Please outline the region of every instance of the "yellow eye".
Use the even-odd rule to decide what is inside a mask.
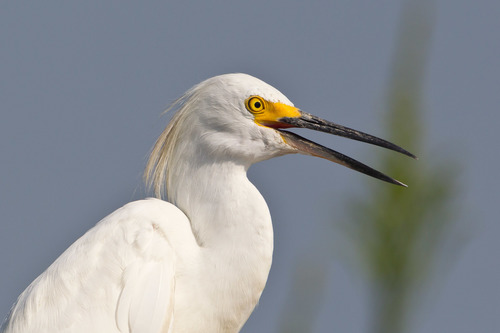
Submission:
[[[248,99],[247,98],[246,106],[249,111],[253,113],[259,113],[263,111],[265,107],[264,102],[260,97],[253,96]]]

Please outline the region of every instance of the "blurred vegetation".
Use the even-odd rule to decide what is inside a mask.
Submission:
[[[453,227],[454,198],[457,189],[455,164],[448,161],[432,161],[426,154],[417,161],[407,160],[396,154],[386,154],[382,159],[380,168],[395,178],[408,182],[409,189],[392,186],[372,186],[365,197],[352,200],[350,212],[350,217],[343,227],[348,233],[357,252],[358,262],[371,283],[373,320],[373,333],[400,333],[407,330],[410,314],[418,300],[418,295],[429,278],[444,248]],[[422,90],[426,66],[426,59],[429,52],[433,22],[434,7],[432,1],[407,1],[401,20],[400,32],[393,61],[393,71],[387,97],[388,110],[385,118],[389,140],[398,144],[419,155],[425,152],[424,145]]]
[[[388,85],[387,112],[384,119],[387,126],[384,137],[421,157],[416,161],[392,152],[383,153],[377,169],[408,184],[409,188],[381,184],[371,180],[362,197],[348,199],[348,218],[340,224],[335,222],[336,232],[340,229],[352,247],[353,261],[360,268],[369,283],[373,303],[369,307],[373,316],[370,328],[373,333],[401,333],[406,331],[420,294],[443,253],[443,244],[449,244],[454,222],[456,183],[456,164],[446,160],[437,161],[425,154],[422,87],[424,82],[427,56],[429,52],[434,15],[434,3],[430,0],[410,0],[405,2],[393,61],[391,80]],[[290,325],[282,325],[282,332],[308,332],[313,326],[305,327],[304,324],[312,324],[306,317],[313,318],[314,312],[291,308],[285,315],[289,318],[295,318]],[[309,282],[299,286],[300,278],[293,283],[294,293],[315,284]],[[291,324],[296,321],[299,315],[302,323],[294,328]],[[309,275],[322,274],[321,270],[309,270]],[[307,295],[305,305],[311,303]],[[314,295],[321,294],[315,288]],[[297,299],[293,302],[303,302]]]

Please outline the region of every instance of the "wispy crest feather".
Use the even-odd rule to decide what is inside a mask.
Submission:
[[[184,123],[189,114],[189,110],[191,110],[198,99],[199,84],[188,91],[181,97],[172,103],[172,104],[165,112],[176,109],[178,110],[157,140],[150,154],[144,173],[144,178],[147,190],[152,191],[157,198],[165,198],[167,195],[166,191],[168,178],[168,172],[169,163],[172,163],[171,159],[177,142],[183,129],[180,125]]]

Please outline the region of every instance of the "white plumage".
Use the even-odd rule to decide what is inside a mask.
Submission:
[[[320,119],[298,110],[283,94],[260,80],[244,74],[228,74],[209,79],[192,88],[177,103],[178,111],[156,143],[146,170],[147,180],[159,198],[165,192],[169,202],[153,198],[129,203],[105,218],[72,245],[20,295],[0,331],[6,333],[82,332],[107,333],[141,333],[238,332],[253,310],[264,288],[272,261],[273,232],[269,210],[262,196],[247,178],[246,172],[253,163],[288,153],[302,153],[326,158],[389,182],[400,183],[340,154],[291,133],[278,129],[289,127],[307,127],[368,142],[409,154],[400,148],[380,139]]]

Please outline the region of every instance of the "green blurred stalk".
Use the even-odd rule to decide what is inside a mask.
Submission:
[[[428,156],[421,156],[421,160],[413,161],[396,154],[387,154],[382,158],[380,169],[395,178],[409,184],[409,189],[371,182],[370,190],[365,199],[356,199],[351,202],[351,215],[349,221],[343,227],[350,235],[365,273],[371,282],[373,293],[373,333],[401,333],[407,329],[409,316],[417,293],[428,277],[452,222],[451,202],[454,195],[454,165],[440,162],[440,166],[432,165]],[[422,89],[425,73],[426,58],[429,52],[433,18],[433,1],[413,0],[405,3],[393,66],[393,73],[388,91],[388,110],[386,118],[389,139],[416,154],[422,153],[424,144],[422,112]]]

